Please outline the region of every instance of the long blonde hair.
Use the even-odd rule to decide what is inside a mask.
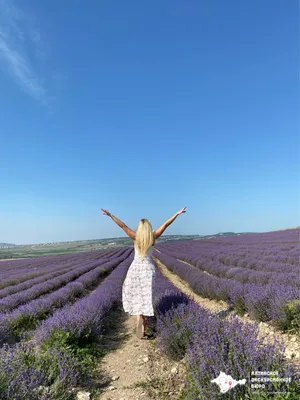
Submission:
[[[149,220],[145,219],[141,219],[138,226],[135,237],[135,245],[137,248],[140,254],[144,257],[147,253],[148,248],[153,245],[155,244],[155,233]]]

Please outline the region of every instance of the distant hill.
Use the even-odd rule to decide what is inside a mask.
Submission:
[[[251,234],[251,232],[243,232],[239,233],[231,232],[221,232],[223,233],[219,233],[211,236],[232,236],[236,235]]]
[[[215,237],[230,236],[235,236],[244,235],[253,234],[256,232],[242,232],[238,233],[232,232],[220,232],[220,233],[209,235],[200,235],[200,238],[211,238]]]
[[[63,242],[58,242],[34,244],[19,245],[4,243],[0,243],[0,260],[7,259],[30,258],[32,257],[47,256],[58,254],[63,254],[80,252],[93,251],[123,247],[133,245],[132,240],[128,237],[124,236],[122,237],[108,238],[89,240],[82,240]],[[201,234],[193,235],[164,235],[158,239],[157,243],[182,241],[183,240],[209,240],[214,238],[218,239],[218,238],[234,236],[242,236],[252,234],[256,234],[257,232],[220,232],[216,234],[206,235]]]

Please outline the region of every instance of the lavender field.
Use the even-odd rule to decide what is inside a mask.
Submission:
[[[300,328],[300,229],[294,229],[285,231],[224,237],[203,240],[181,241],[176,243],[160,244],[155,247],[160,251],[155,253],[155,257],[188,283],[198,295],[207,298],[226,301],[230,307],[240,314],[249,314],[251,319],[266,322],[283,331],[299,332]]]
[[[300,399],[299,377],[295,365],[285,359],[283,343],[270,339],[269,344],[259,337],[259,327],[256,321],[266,321],[281,330],[300,331],[299,230],[287,231],[200,240],[189,240],[157,244],[155,257],[183,279],[201,296],[226,301],[231,308],[241,314],[247,313],[254,321],[243,322],[233,314],[226,320],[200,306],[165,278],[157,265],[153,292],[156,320],[156,344],[164,356],[174,360],[186,360],[186,383],[180,399],[192,400],[196,399],[213,400],[220,396],[219,386],[211,382],[222,371],[237,379],[246,379],[246,383],[223,395],[223,399]],[[133,246],[115,249],[22,260],[0,262],[0,400],[66,400],[77,399],[73,388],[83,388],[93,375],[93,370],[101,352],[98,339],[102,335],[106,317],[114,310],[121,309],[122,286],[133,257]],[[251,386],[251,375],[253,371],[277,371],[279,376],[289,382],[274,382],[259,388]],[[93,399],[102,399],[95,393]]]

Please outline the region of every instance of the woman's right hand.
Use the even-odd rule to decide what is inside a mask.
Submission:
[[[106,210],[101,208],[103,215],[111,216],[111,214]]]
[[[186,207],[185,205],[185,207],[178,211],[177,214],[178,215],[179,215],[186,212],[187,205]]]

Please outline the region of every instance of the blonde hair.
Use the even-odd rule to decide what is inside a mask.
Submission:
[[[141,219],[138,226],[136,233],[135,240],[135,244],[139,252],[143,257],[146,256],[148,248],[153,245],[155,244],[155,233],[149,220],[145,219]]]

